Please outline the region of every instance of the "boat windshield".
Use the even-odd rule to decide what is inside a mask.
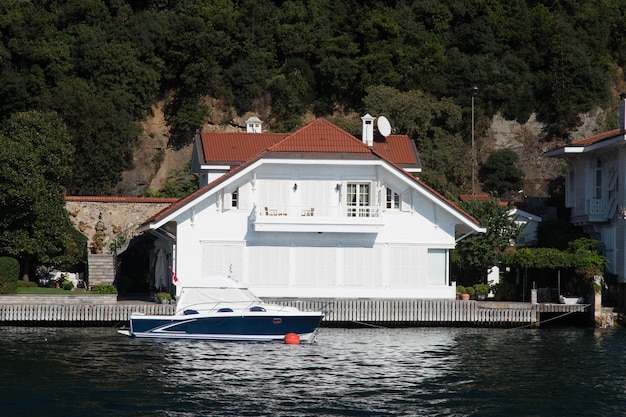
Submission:
[[[195,305],[202,304],[228,303],[241,302],[261,302],[252,292],[245,288],[218,287],[220,288],[183,288],[177,304],[179,310]]]

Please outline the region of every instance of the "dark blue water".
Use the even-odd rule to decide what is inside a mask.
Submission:
[[[626,330],[562,329],[517,330],[428,328],[418,329],[320,329],[317,345],[285,345],[278,343],[250,343],[138,340],[119,335],[112,329],[0,328],[0,416],[361,416],[365,415],[432,416],[626,416]]]

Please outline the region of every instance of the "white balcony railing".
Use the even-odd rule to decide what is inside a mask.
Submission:
[[[383,225],[382,212],[382,207],[378,206],[339,207],[321,206],[286,206],[268,205],[256,207],[251,216],[251,221],[254,225],[256,231],[324,232],[336,232],[375,233]]]
[[[601,222],[608,221],[609,214],[609,210],[611,201],[607,199],[591,199],[587,201],[588,207],[587,213],[589,221],[594,222]]]

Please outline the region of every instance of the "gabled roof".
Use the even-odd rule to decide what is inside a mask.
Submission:
[[[285,136],[274,144],[263,150],[208,184],[176,202],[145,221],[142,228],[149,228],[151,223],[160,223],[178,211],[187,207],[194,201],[257,163],[261,163],[264,158],[270,159],[281,154],[292,156],[296,154],[310,154],[312,159],[318,159],[321,154],[330,157],[349,154],[363,156],[359,159],[369,159],[382,160],[401,175],[407,178],[421,189],[433,200],[439,201],[451,211],[463,217],[477,229],[481,229],[478,221],[454,203],[404,169],[400,164],[388,158],[385,154],[394,153],[387,148],[380,146],[369,147],[357,138],[324,119],[317,119],[293,133]],[[401,135],[391,135],[393,141],[408,137]],[[247,140],[252,140],[249,135],[259,136],[264,134],[245,133]],[[224,134],[213,133],[213,138]]]
[[[269,151],[276,152],[304,152],[327,153],[371,153],[370,148],[354,136],[324,119],[316,119],[288,136],[279,142],[269,148]]]
[[[576,140],[567,145],[545,152],[543,156],[550,157],[565,157],[571,154],[579,154],[595,150],[621,142],[624,142],[626,138],[626,130],[615,129],[610,131],[605,132]]]
[[[288,135],[286,134],[260,133],[230,132],[202,132],[200,135],[201,144],[204,155],[202,163],[241,163],[247,160],[276,143]]]
[[[265,150],[273,152],[308,153],[332,155],[361,154],[371,154],[372,149],[392,162],[412,171],[418,171],[422,168],[415,145],[407,135],[391,135],[386,138],[380,135],[375,137],[373,147],[369,147],[362,142],[359,137],[353,135],[324,119],[317,119],[292,133],[250,133],[202,132],[199,137],[200,151],[200,164],[207,165],[228,165],[235,166],[249,160]]]

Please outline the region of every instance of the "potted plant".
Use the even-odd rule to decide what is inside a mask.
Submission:
[[[461,299],[461,295],[465,292],[465,287],[461,285],[457,285],[456,288],[456,299],[459,300]]]
[[[469,286],[467,287],[466,288],[466,292],[469,296],[470,299],[474,298],[475,292],[475,290],[473,286]]]
[[[105,233],[101,231],[98,231],[93,235],[92,240],[91,246],[92,248],[92,252],[95,254],[102,253],[102,251],[105,245]]]
[[[168,304],[171,300],[172,299],[171,294],[162,291],[157,293],[154,295],[155,302],[163,304]]]
[[[86,222],[82,221],[80,221],[78,225],[78,227],[81,232],[84,232],[88,226],[88,224]]]
[[[476,296],[478,300],[485,300],[490,290],[490,286],[487,284],[475,284],[473,287],[475,291]]]
[[[467,288],[461,285],[457,285],[456,290],[456,291],[458,295],[458,299],[463,300],[469,300],[470,296],[467,292]]]

